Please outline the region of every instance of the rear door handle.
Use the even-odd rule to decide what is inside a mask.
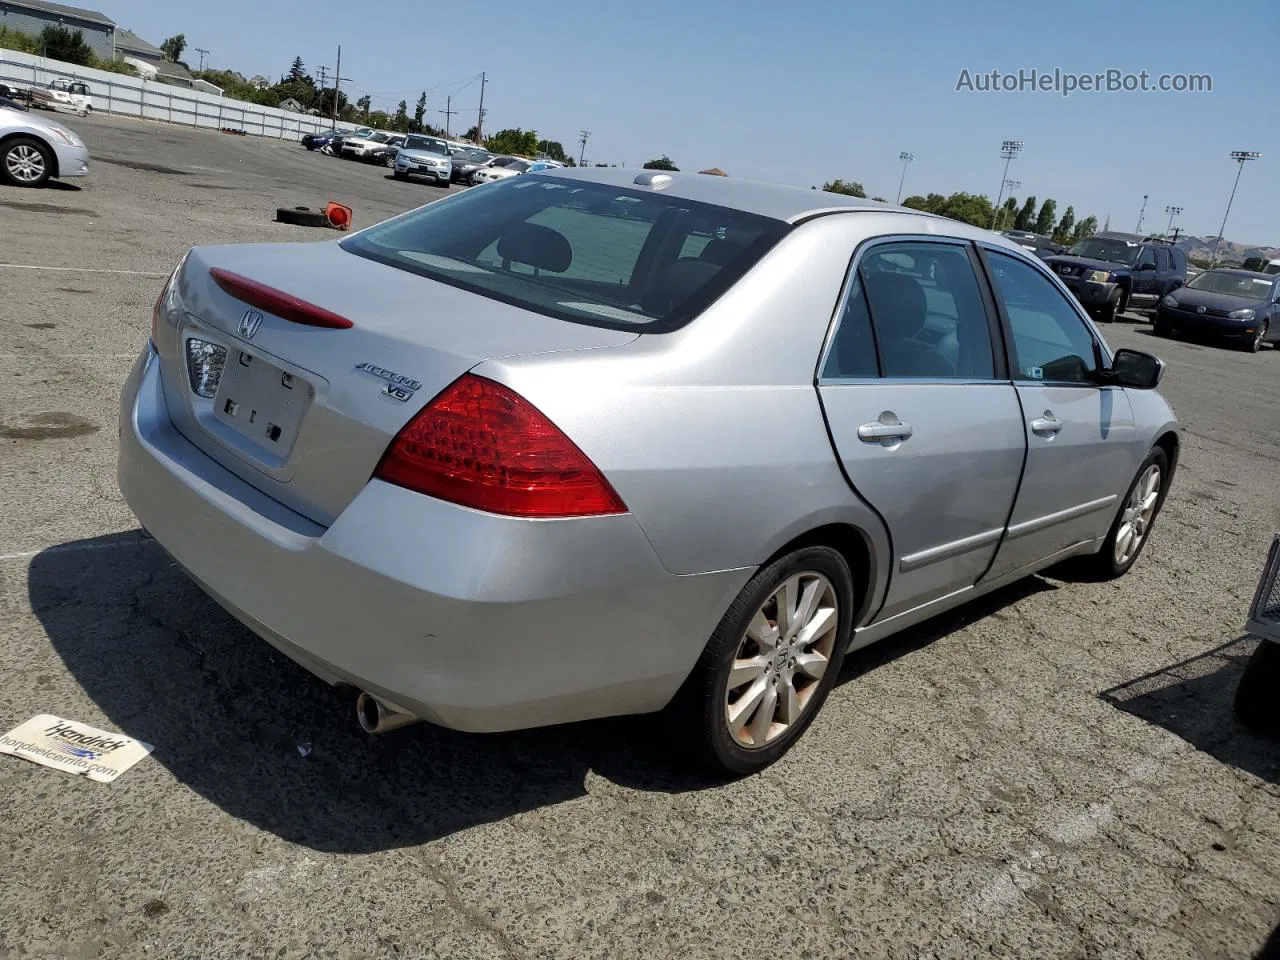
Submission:
[[[1043,436],[1052,436],[1057,434],[1064,426],[1064,422],[1057,418],[1049,415],[1031,421],[1031,428],[1033,433]]]
[[[859,438],[866,442],[896,443],[910,438],[913,433],[912,427],[905,423],[885,423],[880,420],[860,425],[857,431]]]

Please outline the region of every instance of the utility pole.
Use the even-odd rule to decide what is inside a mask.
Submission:
[[[1261,158],[1261,152],[1253,151],[1232,151],[1229,156],[1238,163],[1238,169],[1219,234],[1215,243],[1210,265],[1210,270],[1215,266],[1218,252],[1225,230],[1226,223],[1245,162]]]
[[[1011,160],[1018,156],[1024,144],[1019,140],[1007,140],[1002,142],[1000,155],[1005,161],[1002,183],[998,195],[993,213],[991,229],[994,229],[998,210],[1003,199],[1004,186],[1007,181],[1008,170]]]
[[[450,139],[450,124],[451,116],[458,111],[452,111],[451,106],[451,95],[446,97],[446,109],[440,112],[444,114],[446,118],[446,139]]]
[[[591,132],[584,129],[580,133],[580,141],[581,148],[580,153],[579,166],[584,166],[585,150],[586,144]]]
[[[908,165],[916,158],[913,153],[903,151],[899,155],[899,159],[903,162],[903,166],[896,202],[900,204]]]
[[[341,54],[341,46],[339,45],[337,52],[337,62],[334,74],[334,90],[332,119],[335,130],[339,112],[339,94],[340,82],[343,80],[349,80],[352,78],[344,78],[340,76]]]
[[[1175,217],[1182,214],[1183,208],[1176,206],[1166,206],[1165,211],[1169,216],[1169,220],[1165,235],[1168,236],[1172,229],[1173,221]]]
[[[204,69],[204,58],[210,51],[203,48],[193,48],[200,54],[199,69],[202,73]]]
[[[1145,209],[1148,199],[1148,195],[1144,195],[1142,205],[1135,230],[1135,233],[1140,235],[1142,231],[1142,226],[1145,214]]]
[[[482,71],[481,80],[481,87],[478,113],[476,142],[477,146],[483,146],[483,127],[485,110],[484,109],[484,94],[487,81],[486,73]]]

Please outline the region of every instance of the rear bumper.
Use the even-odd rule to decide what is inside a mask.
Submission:
[[[119,484],[127,501],[142,524],[207,593],[260,636],[329,683],[347,682],[441,725],[469,731],[495,731],[661,709],[682,683],[725,610],[752,570],[674,577],[663,568],[632,515],[561,521],[529,521],[491,516],[372,480],[328,529],[318,526],[248,485],[202,453],[175,429],[165,408],[158,361],[148,344],[126,383],[121,403]]]

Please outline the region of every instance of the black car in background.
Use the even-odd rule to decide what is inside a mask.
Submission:
[[[1028,251],[1033,253],[1042,258],[1064,252],[1066,248],[1056,243],[1048,236],[1030,231],[1012,229],[1000,231],[1003,235]]]
[[[1155,317],[1155,333],[1161,336],[1172,336],[1180,333],[1208,335],[1228,339],[1243,349],[1255,352],[1265,343],[1280,343],[1280,276],[1236,269],[1219,268],[1203,272],[1160,300]]]
[[[455,148],[450,151],[452,162],[452,182],[458,182],[470,184],[475,171],[484,166],[494,159],[495,155],[481,148]]]
[[[1166,240],[1116,232],[1098,233],[1073,245],[1063,254],[1043,257],[1050,269],[1057,274],[1085,308],[1099,320],[1111,323],[1131,305],[1155,305],[1163,296],[1186,283],[1187,261],[1184,252]]]

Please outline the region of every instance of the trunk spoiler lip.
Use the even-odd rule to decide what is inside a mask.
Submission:
[[[354,325],[352,321],[331,311],[293,295],[221,267],[212,267],[209,271],[210,276],[223,291],[252,307],[264,310],[289,322],[326,329],[351,329]],[[240,324],[249,323],[247,316]]]

